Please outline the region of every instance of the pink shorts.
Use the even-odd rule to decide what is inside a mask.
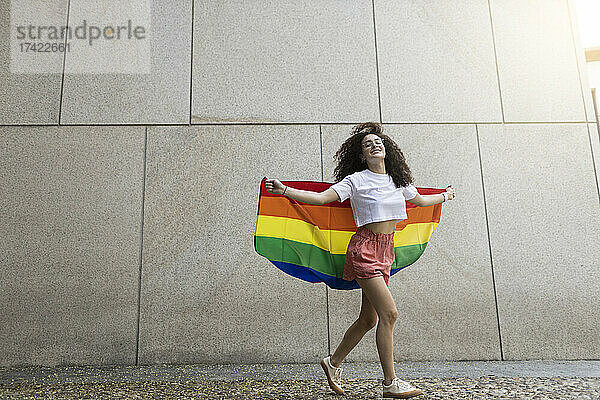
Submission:
[[[376,233],[364,227],[359,227],[355,234],[351,237],[345,258],[344,272],[342,278],[345,280],[351,281],[357,278],[369,278],[379,276],[383,276],[385,282],[389,287],[391,265],[394,260],[394,233]]]

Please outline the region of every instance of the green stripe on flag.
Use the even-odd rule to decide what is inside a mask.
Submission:
[[[261,255],[272,261],[280,261],[310,268],[314,270],[330,276],[341,278],[343,273],[345,258],[345,254],[332,254],[316,246],[287,239],[262,236],[255,236],[256,251]],[[398,269],[413,263],[421,256],[427,245],[427,242],[422,244],[395,247],[395,260],[390,269]]]

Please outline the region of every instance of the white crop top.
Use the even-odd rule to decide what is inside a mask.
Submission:
[[[347,176],[341,181],[330,186],[338,194],[340,203],[349,198],[355,221],[357,227],[373,222],[392,220],[398,222],[407,218],[405,201],[414,198],[418,193],[416,187],[411,184],[397,189],[390,174],[380,174],[366,169]]]

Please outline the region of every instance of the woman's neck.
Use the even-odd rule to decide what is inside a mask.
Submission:
[[[368,164],[368,169],[372,172],[382,174],[386,174],[385,165],[385,163],[382,159],[381,161],[375,164]]]

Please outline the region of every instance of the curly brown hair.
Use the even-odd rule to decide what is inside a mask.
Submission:
[[[378,136],[382,139],[385,149],[385,167],[386,171],[392,178],[397,188],[413,183],[413,178],[410,169],[402,152],[396,143],[388,136],[383,133],[383,126],[376,122],[365,122],[353,127],[350,137],[344,142],[336,153],[334,159],[337,164],[334,171],[334,176],[337,182],[341,181],[345,177],[355,172],[361,171],[368,168],[365,161],[361,160],[362,148],[362,139],[369,134],[374,134]]]

